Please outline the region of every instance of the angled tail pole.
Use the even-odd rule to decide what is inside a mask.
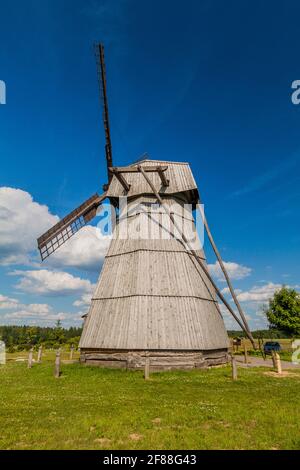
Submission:
[[[216,256],[225,278],[230,292],[242,320],[245,328],[252,337],[246,318],[239,302],[236,295],[230,279],[226,269],[219,252],[212,236],[206,217],[204,213],[203,208],[199,199],[199,203],[197,205],[203,221],[205,229],[214,252]],[[254,340],[251,342],[254,343]]]

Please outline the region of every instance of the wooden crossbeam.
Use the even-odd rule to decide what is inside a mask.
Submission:
[[[127,192],[130,190],[130,186],[122,174],[131,173],[140,173],[139,166],[134,167],[110,167],[109,170],[110,173],[115,175],[118,180]],[[169,181],[166,177],[164,173],[168,167],[166,166],[143,166],[143,171],[147,173],[154,172],[158,173],[161,180],[163,186],[165,187],[169,186]]]
[[[166,177],[164,173],[165,169],[164,171],[161,166],[157,166],[159,167],[156,167],[156,169],[159,175],[163,186],[167,187],[168,185],[169,187],[169,181]]]
[[[115,174],[120,173],[138,173],[140,172],[138,168],[140,166],[134,166],[130,167],[110,167],[109,170],[113,173]],[[149,172],[157,172],[159,167],[159,172],[165,172],[168,168],[168,166],[164,165],[160,165],[162,166],[143,166],[143,171],[148,173]]]
[[[119,169],[118,168],[110,167],[109,171],[113,174],[114,174],[125,190],[126,191],[128,192],[130,190],[130,186],[127,182],[122,174],[124,172],[119,171]]]

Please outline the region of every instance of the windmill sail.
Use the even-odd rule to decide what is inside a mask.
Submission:
[[[86,224],[96,216],[97,209],[106,197],[106,192],[100,196],[96,193],[51,228],[38,238],[38,247],[43,261],[54,252]]]
[[[103,119],[105,135],[105,148],[107,167],[108,184],[111,183],[112,175],[108,169],[113,166],[112,155],[112,148],[110,134],[110,130],[108,108],[108,104],[106,82],[106,74],[104,56],[104,46],[101,44],[95,44],[95,52],[97,63],[98,73],[98,77],[100,88],[100,95],[103,102]]]

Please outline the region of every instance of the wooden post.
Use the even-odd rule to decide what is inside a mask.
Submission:
[[[59,349],[56,354],[55,363],[55,367],[54,374],[55,378],[59,378],[60,376],[60,353],[61,355],[60,349]]]
[[[264,352],[263,345],[263,340],[260,338],[258,338],[258,343],[259,349],[261,353],[264,360],[266,360],[266,356]]]
[[[272,360],[274,369],[276,369],[276,365],[275,352],[274,350],[271,350]]]
[[[37,362],[40,363],[42,362],[42,346],[40,346],[38,350],[38,353]]]
[[[70,352],[70,360],[74,359],[73,358],[74,347],[75,346],[71,345]]]
[[[33,349],[32,347],[29,351],[28,360],[28,368],[32,368],[33,356]]]
[[[145,359],[145,365],[144,376],[145,380],[148,380],[150,375],[150,359],[151,358],[147,357]]]
[[[275,352],[274,351],[275,363],[275,367],[278,374],[282,374],[282,370],[281,361],[279,353]]]
[[[231,358],[232,374],[232,380],[237,380],[238,375],[237,370],[237,365],[235,357],[232,355],[231,354]]]
[[[243,342],[244,348],[244,361],[247,365],[249,361],[248,360],[248,353],[245,339]]]

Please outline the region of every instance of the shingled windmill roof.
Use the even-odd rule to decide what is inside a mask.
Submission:
[[[175,194],[179,195],[183,193],[186,201],[190,203],[195,203],[198,198],[198,192],[196,183],[191,170],[189,164],[185,162],[172,162],[160,160],[145,159],[127,166],[130,168],[140,165],[145,167],[150,166],[167,166],[165,173],[166,178],[169,180],[169,186],[163,186],[160,178],[157,172],[149,173],[148,175],[155,187],[160,194],[171,195]],[[107,195],[111,198],[117,198],[121,196],[126,196],[129,198],[144,194],[152,194],[150,189],[142,174],[138,173],[128,173],[124,175],[128,184],[130,185],[130,189],[127,193],[115,175],[112,180]]]

